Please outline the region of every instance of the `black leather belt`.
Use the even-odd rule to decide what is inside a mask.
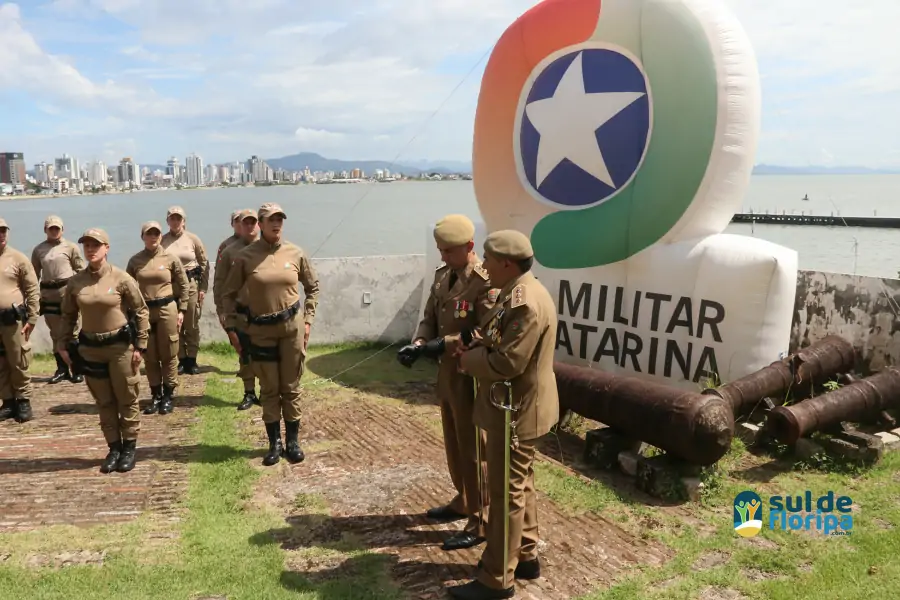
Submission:
[[[109,336],[98,339],[95,334],[88,333],[82,330],[79,334],[78,339],[79,343],[89,347],[101,347],[124,342],[131,343],[131,336],[130,327],[126,325],[119,330]]]
[[[45,281],[40,282],[40,288],[43,289],[52,290],[59,289],[65,286],[68,282],[70,278],[65,278],[65,279],[43,282]]]
[[[166,297],[146,300],[147,308],[157,308],[165,306],[175,301],[176,300],[174,296],[170,296]]]
[[[269,325],[288,321],[298,314],[300,305],[300,301],[299,300],[290,307],[286,309],[269,315],[259,316],[254,316],[250,315],[248,318],[249,323],[255,325]]]

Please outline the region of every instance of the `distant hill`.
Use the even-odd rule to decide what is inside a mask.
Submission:
[[[900,170],[882,169],[874,169],[866,167],[846,166],[827,167],[823,166],[791,167],[761,164],[754,167],[753,174],[756,175],[851,175],[900,174]]]
[[[387,161],[375,160],[343,160],[326,158],[316,153],[301,153],[293,155],[271,159],[264,159],[274,169],[280,168],[291,171],[301,171],[308,166],[311,171],[349,171],[355,168],[361,168],[366,174],[370,174],[379,169],[384,169],[409,175],[416,175],[422,172],[449,173],[461,172],[466,173],[471,172],[471,165],[454,161],[439,162],[435,161],[413,161],[403,164],[393,164]]]

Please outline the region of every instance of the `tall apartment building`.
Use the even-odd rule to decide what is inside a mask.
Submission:
[[[186,158],[185,164],[186,176],[186,185],[193,187],[201,186],[204,182],[203,163],[202,158],[194,154],[192,154]]]
[[[5,183],[13,185],[26,184],[26,171],[23,153],[10,152],[0,153],[0,183]]]

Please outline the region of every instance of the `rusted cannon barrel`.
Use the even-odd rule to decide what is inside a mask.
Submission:
[[[780,404],[784,403],[790,391],[795,390],[795,397],[809,397],[813,386],[820,385],[832,377],[851,371],[855,364],[855,353],[851,344],[840,336],[830,335],[785,359],[774,363],[756,372],[717,388],[704,390],[704,394],[717,396],[731,403],[735,417],[751,412],[763,399],[768,397]]]
[[[691,463],[704,466],[715,463],[729,450],[734,433],[734,417],[730,406],[721,398],[703,395],[629,377],[617,376],[598,370],[556,362],[554,366],[561,406],[587,418],[599,421],[626,434],[664,450],[669,454]]]
[[[900,370],[893,368],[887,368],[877,374],[857,381],[831,392],[794,405],[777,407],[768,414],[766,429],[778,440],[787,444],[793,444],[803,436],[835,426],[845,421],[854,422],[864,422],[877,420],[882,411],[900,407]]]

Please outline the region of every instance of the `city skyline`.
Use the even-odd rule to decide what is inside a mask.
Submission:
[[[183,158],[195,152],[209,163],[225,163],[250,154],[275,158],[306,151],[349,160],[470,161],[472,123],[484,61],[479,61],[507,26],[535,2],[531,0],[497,0],[488,8],[474,0],[425,5],[407,0],[389,0],[365,7],[342,0],[320,5],[273,0],[248,5],[229,0],[215,4],[177,3],[172,0],[51,0],[26,4],[0,3],[0,52],[9,59],[0,76],[0,102],[11,119],[0,119],[0,136],[11,151],[25,153],[29,166],[63,152],[109,164],[129,155],[139,162],[157,162],[173,154]],[[877,57],[895,55],[900,42],[889,30],[900,16],[900,5],[884,0],[872,0],[865,10],[845,10],[833,0],[791,2],[724,0],[740,18],[757,52],[762,86],[762,132],[755,163],[786,165],[861,165],[873,167],[900,167],[900,123],[887,117],[900,99],[900,64]]]

